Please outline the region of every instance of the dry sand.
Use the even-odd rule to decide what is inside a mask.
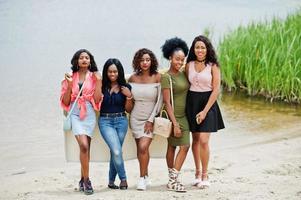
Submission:
[[[223,130],[216,134],[212,134],[211,141],[211,157],[209,169],[210,180],[212,184],[210,188],[203,190],[190,186],[194,176],[194,165],[192,156],[190,151],[182,170],[181,178],[188,189],[188,193],[177,193],[166,190],[167,176],[167,168],[164,159],[151,159],[149,170],[152,186],[146,191],[137,191],[135,188],[138,177],[138,160],[125,161],[128,179],[129,189],[125,191],[117,190],[111,190],[106,187],[107,183],[108,163],[91,163],[90,170],[90,175],[95,192],[92,196],[87,196],[77,190],[77,185],[79,178],[79,163],[66,163],[63,158],[63,148],[53,145],[53,148],[59,148],[62,155],[54,155],[50,149],[40,147],[41,154],[35,154],[28,158],[27,166],[32,166],[24,168],[17,163],[14,169],[1,170],[1,176],[0,199],[36,200],[59,199],[67,200],[84,199],[157,199],[217,199],[221,200],[230,199],[301,199],[301,116],[287,115],[283,116],[282,112],[267,112],[256,118],[258,110],[250,111],[243,110],[244,114],[229,106],[224,110],[227,129]],[[14,156],[14,152],[9,152],[7,160]],[[38,168],[34,166],[42,164],[49,167]],[[35,155],[40,161],[36,163]]]

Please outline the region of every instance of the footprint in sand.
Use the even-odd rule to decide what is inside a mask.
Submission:
[[[236,183],[237,182],[241,183],[245,183],[249,182],[249,179],[245,177],[238,177],[234,179]]]
[[[224,173],[225,170],[229,168],[234,164],[232,163],[228,163],[227,165],[220,167],[213,167],[212,170],[217,172],[219,174],[220,173]]]
[[[275,169],[268,169],[264,170],[264,173],[267,174],[283,176],[290,175],[294,175],[299,174],[300,176],[301,172],[301,168],[299,165],[298,167],[293,165],[289,163],[285,164],[283,164],[281,165]]]

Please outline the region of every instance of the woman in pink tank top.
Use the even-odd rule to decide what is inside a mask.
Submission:
[[[195,180],[193,181],[193,185],[201,188],[209,187],[210,183],[208,177],[208,171],[207,173],[209,158],[209,140],[211,132],[216,132],[220,129],[225,128],[220,110],[216,100],[218,96],[220,87],[220,70],[215,51],[209,39],[202,35],[196,37],[192,43],[187,59],[187,63],[185,68],[187,77],[189,78],[190,86],[187,96],[186,105],[186,112],[189,124],[189,127],[193,137],[192,150],[194,158],[196,171],[195,174]]]

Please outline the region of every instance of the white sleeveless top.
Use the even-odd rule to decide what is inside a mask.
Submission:
[[[200,72],[196,72],[195,67],[195,62],[193,61],[189,63],[189,77],[188,77],[190,84],[190,91],[199,92],[203,92],[212,91],[212,72],[211,74],[212,66],[209,64],[207,64],[204,69]]]

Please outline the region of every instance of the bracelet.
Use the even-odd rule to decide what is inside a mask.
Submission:
[[[132,94],[131,97],[126,97],[126,99],[130,100],[134,97],[133,96]]]

